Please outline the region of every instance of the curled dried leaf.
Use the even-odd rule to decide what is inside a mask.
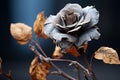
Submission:
[[[40,62],[38,61],[38,57],[35,57],[31,63],[29,70],[29,72],[31,76],[32,80],[46,80],[46,78],[50,71],[49,70],[51,66],[49,63],[45,62]]]
[[[100,47],[95,53],[94,57],[99,60],[103,60],[104,63],[111,64],[120,64],[120,62],[118,54],[119,53],[115,52],[117,51],[112,48],[106,47]]]
[[[80,55],[75,46],[71,46],[73,47],[67,48],[65,52],[68,53],[77,58],[77,57],[81,56]]]
[[[23,45],[23,44],[27,44],[29,41],[30,39],[31,41],[32,35],[32,28],[27,25],[23,23],[18,23],[14,24],[11,24],[10,29],[11,34],[16,41],[20,44]]]
[[[48,38],[45,34],[43,30],[44,26],[44,23],[46,19],[45,20],[44,14],[45,13],[41,12],[37,15],[35,22],[34,23],[34,31],[38,38],[43,37],[44,38]]]
[[[58,46],[56,46],[54,51],[53,54],[53,58],[58,58],[59,59],[63,57],[63,55],[61,51],[61,48]]]

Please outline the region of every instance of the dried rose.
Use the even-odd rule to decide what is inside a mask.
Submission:
[[[18,23],[14,24],[11,24],[10,29],[11,34],[13,37],[18,43],[24,45],[22,44],[27,44],[30,39],[31,41],[32,35],[32,28],[23,23]]]
[[[53,54],[53,58],[58,58],[58,59],[63,57],[63,55],[61,51],[61,48],[58,46],[56,46],[54,51]]]
[[[94,57],[96,58],[94,59],[103,60],[104,63],[111,64],[120,64],[120,62],[118,54],[119,53],[115,52],[117,51],[112,48],[106,47],[100,47],[95,53]]]
[[[92,6],[88,6],[84,8],[83,8],[78,4],[69,4],[71,3],[67,4],[64,8],[60,10],[61,11],[56,14],[58,15],[52,15],[49,17],[47,19],[44,25],[45,26],[44,29],[45,34],[55,41],[56,41],[56,44],[59,45],[62,51],[62,52],[66,53],[66,49],[68,49],[72,47],[73,46],[75,46],[78,50],[82,45],[87,44],[87,42],[92,40],[93,39],[98,39],[100,37],[100,33],[98,31],[98,27],[95,25],[98,23],[99,17],[99,12]]]
[[[44,27],[44,23],[46,19],[45,20],[44,14],[45,13],[41,12],[37,15],[35,22],[34,23],[34,31],[38,38],[43,37],[44,38],[48,38],[46,34],[45,36],[43,29]]]
[[[51,65],[49,63],[45,62],[40,62],[38,61],[38,57],[35,57],[31,63],[29,70],[30,75],[32,79],[33,80],[46,80],[46,78],[50,71],[49,72]]]

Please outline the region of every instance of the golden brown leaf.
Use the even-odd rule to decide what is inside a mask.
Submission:
[[[84,49],[84,51],[85,54],[88,46],[88,45],[89,44],[85,43],[82,45],[77,49],[75,46],[69,47],[71,48],[66,49],[66,53],[68,53],[77,58],[78,57],[83,53],[83,52]],[[83,49],[82,51],[79,51],[78,53],[78,50],[79,49]]]
[[[61,48],[58,46],[56,46],[54,51],[53,54],[53,58],[55,58],[59,59],[63,57],[63,55],[61,51]]]
[[[77,57],[81,56],[80,55],[75,46],[71,46],[73,47],[67,48],[65,52],[68,53],[77,58]]]
[[[38,57],[35,57],[31,63],[30,67],[29,72],[31,76],[32,80],[46,80],[46,78],[50,71],[49,70],[51,66],[49,63],[45,62],[40,62],[38,61]]]
[[[24,45],[22,44],[27,44],[30,39],[31,41],[32,35],[32,28],[27,25],[23,23],[18,23],[14,24],[11,24],[10,29],[11,34],[15,40],[17,40],[18,43]]]
[[[118,54],[119,53],[115,52],[117,51],[112,48],[106,47],[100,47],[95,53],[94,57],[99,60],[103,60],[104,63],[111,64],[120,64],[120,62]]]
[[[34,23],[34,31],[38,38],[42,37],[46,39],[47,37],[48,39],[47,34],[46,36],[43,30],[44,28],[44,23],[46,19],[45,20],[44,13],[42,12],[38,14]]]

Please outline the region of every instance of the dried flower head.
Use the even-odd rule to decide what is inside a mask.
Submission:
[[[111,64],[120,64],[120,62],[118,54],[119,53],[115,52],[117,51],[112,48],[106,47],[100,47],[95,53],[94,57],[96,58],[94,59],[103,60],[104,63]]]
[[[84,8],[83,8],[78,4],[70,4],[70,3],[68,4],[62,9],[56,14],[58,15],[52,15],[46,19],[44,30],[45,34],[55,41],[56,41],[56,44],[61,47],[62,52],[66,53],[67,50],[65,49],[74,48],[71,46],[75,46],[78,49],[84,44],[88,43],[87,42],[92,40],[93,39],[98,39],[100,37],[100,33],[98,31],[98,27],[95,25],[98,23],[99,17],[99,12],[92,6],[88,6]],[[73,54],[75,54],[74,52]]]
[[[44,26],[44,24],[45,20],[46,20],[44,16],[44,12],[40,12],[37,16],[35,21],[34,24],[34,31],[38,38],[43,37],[44,38],[48,38],[47,35],[45,35],[43,30]]]
[[[31,76],[32,80],[46,80],[46,78],[50,71],[49,70],[51,66],[49,63],[45,62],[40,62],[38,61],[38,57],[35,57],[31,63],[30,67],[29,72]]]
[[[28,43],[29,39],[30,41],[32,37],[32,28],[23,23],[17,23],[15,24],[11,24],[10,29],[11,34],[16,41],[20,44],[24,44]]]

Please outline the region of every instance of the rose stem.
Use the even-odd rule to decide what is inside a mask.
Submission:
[[[88,62],[87,58],[86,58],[86,55],[85,56],[84,49],[80,49],[78,50],[80,54],[81,53],[81,56],[86,65],[87,65],[87,67],[90,73],[90,76],[93,80],[96,80],[96,77],[92,69],[91,65]],[[81,52],[82,52],[82,53]]]

